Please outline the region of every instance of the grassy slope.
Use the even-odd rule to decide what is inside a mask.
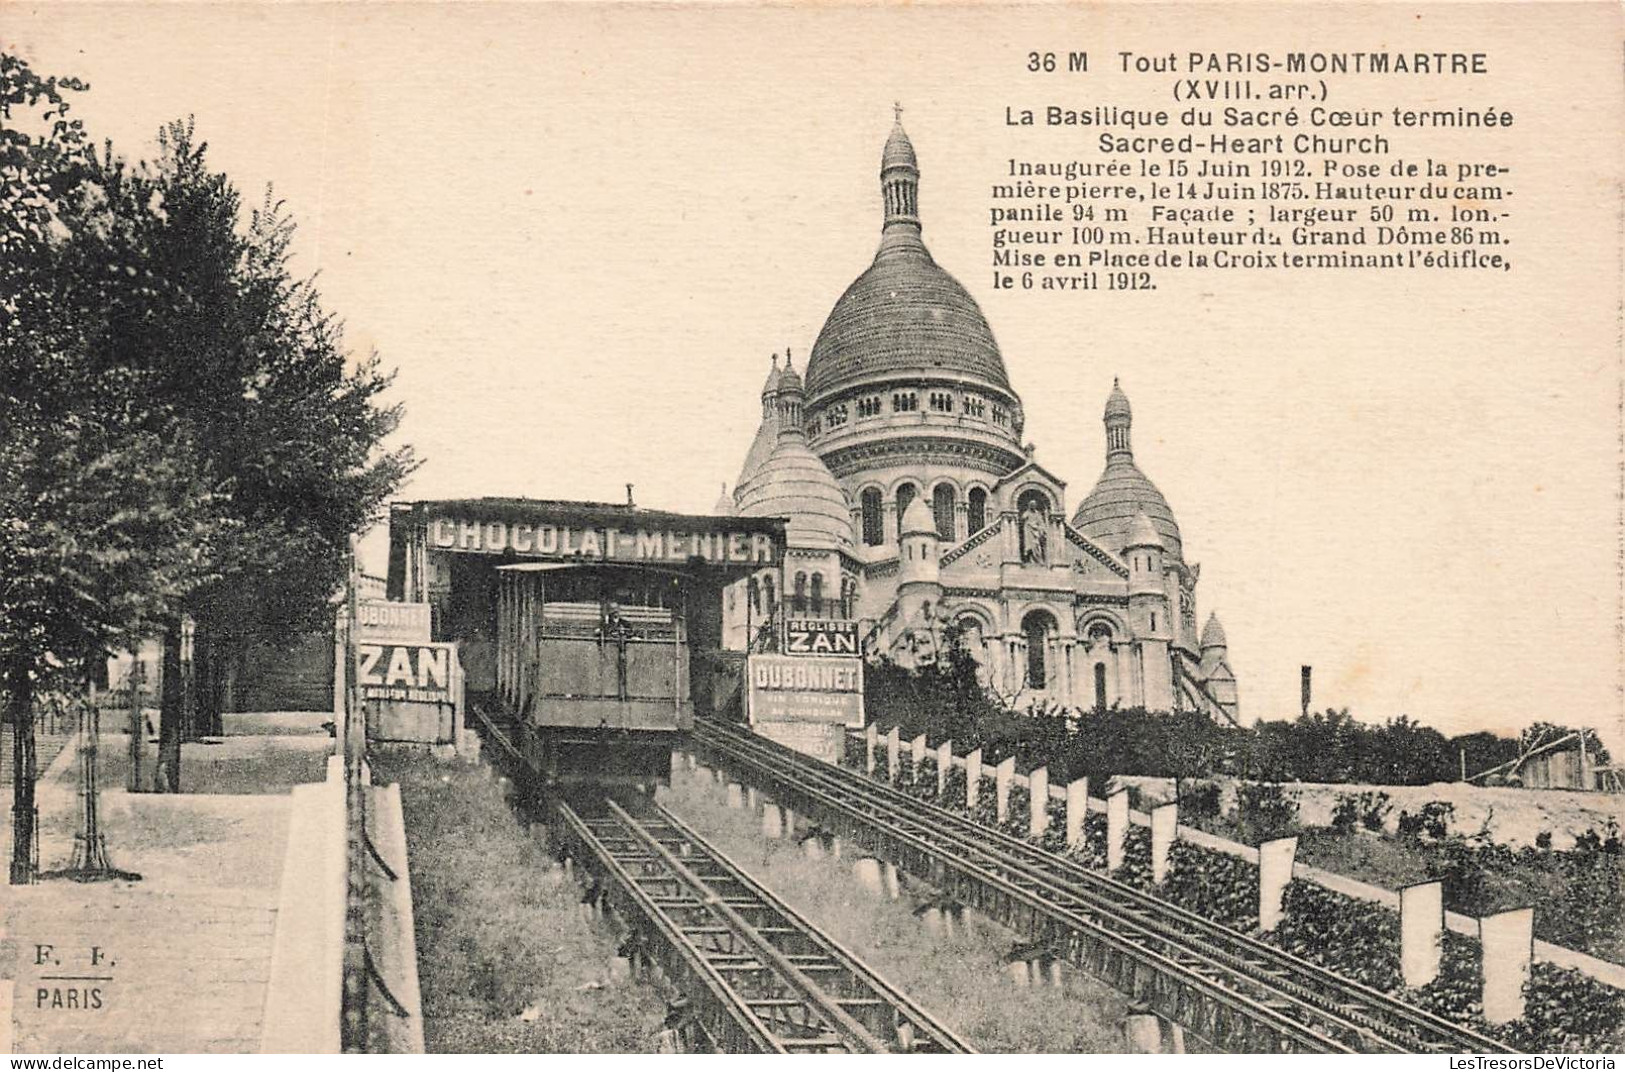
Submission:
[[[758,820],[745,811],[725,808],[720,787],[678,771],[661,799],[693,825],[704,837],[978,1049],[988,1052],[1118,1052],[1123,1048],[1119,1024],[1125,1012],[1124,999],[1113,990],[1074,973],[1069,975],[1065,992],[1016,986],[1001,960],[1015,938],[1010,932],[983,919],[971,917],[966,928],[948,939],[933,938],[913,913],[914,902],[907,896],[893,903],[860,890],[851,875],[851,861],[807,860],[792,842],[763,839]]]
[[[579,893],[538,843],[522,830],[489,769],[453,762],[440,763],[423,754],[398,753],[374,758],[375,780],[401,783],[408,843],[427,1049],[431,1052],[499,1053],[652,1052],[666,1010],[663,1000],[648,984],[610,980],[609,964],[617,943],[608,926],[587,923],[579,906]],[[527,1023],[519,1014],[534,1006],[541,1014]]]

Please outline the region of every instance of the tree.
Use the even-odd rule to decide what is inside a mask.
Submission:
[[[177,612],[165,629],[165,663],[171,672],[161,701],[160,764],[171,792],[180,790],[180,740],[218,727],[221,669],[233,647],[257,635],[283,640],[322,623],[345,572],[350,535],[367,527],[415,464],[409,447],[385,451],[380,444],[397,426],[401,410],[378,401],[389,382],[375,355],[351,367],[339,322],[323,310],[312,280],[294,278],[288,265],[294,225],[268,191],[261,207],[244,217],[240,196],[228,178],[208,167],[207,149],[188,122],[170,124],[159,134],[159,158],[150,165],[131,165],[107,155],[95,161],[97,181],[124,217],[140,221],[130,245],[143,274],[162,280],[182,300],[154,305],[139,295],[111,312],[115,328],[102,337],[98,365],[129,369],[140,377],[161,420],[179,426],[179,438],[194,445],[196,470],[230,539],[209,546],[206,577],[188,593],[178,610],[195,619],[204,725],[185,724],[177,690],[181,620]]]
[[[146,415],[141,393],[125,375],[103,375],[89,358],[107,324],[106,310],[129,292],[150,289],[152,282],[121,257],[105,260],[86,276],[78,243],[91,226],[109,234],[122,230],[93,179],[94,161],[78,121],[69,119],[66,93],[86,88],[78,81],[41,78],[17,57],[0,53],[0,317],[0,550],[0,664],[14,740],[12,883],[31,881],[35,776],[32,707],[35,688],[57,676],[81,681],[88,666],[111,648],[128,646],[168,615],[199,578],[211,527],[211,497],[197,479],[189,444],[174,427]]]

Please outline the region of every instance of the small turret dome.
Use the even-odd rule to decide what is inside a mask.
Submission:
[[[762,418],[736,480],[734,496],[736,501],[755,476],[777,442],[779,424],[777,398],[782,373],[778,366],[778,354],[772,356],[772,365],[762,392]]]
[[[718,516],[733,516],[735,512],[735,504],[732,497],[727,493],[727,484],[723,481],[718,499],[714,507],[714,513]]]
[[[899,108],[898,113],[894,118],[894,124],[884,146],[881,167],[883,172],[894,167],[917,168],[917,158],[912,144],[901,123]]]
[[[1133,520],[1138,513],[1147,516],[1160,537],[1160,546],[1176,560],[1182,561],[1182,539],[1173,511],[1158,488],[1137,466],[1133,457],[1131,441],[1131,410],[1126,395],[1116,380],[1107,401],[1104,414],[1106,430],[1106,466],[1095,486],[1079,505],[1071,521],[1073,529],[1113,550],[1123,549]]]
[[[1129,526],[1127,537],[1124,544],[1124,549],[1149,549],[1166,550],[1154,524],[1143,510],[1135,514]]]
[[[1200,639],[1200,646],[1203,651],[1216,648],[1227,648],[1226,634],[1215,613],[1210,613],[1210,617],[1204,626]]]
[[[1128,398],[1121,388],[1118,380],[1114,377],[1113,388],[1107,400],[1104,412],[1104,418],[1107,422],[1111,422],[1119,418],[1126,421],[1132,419],[1132,412]]]
[[[822,460],[812,452],[798,423],[781,423],[774,448],[745,486],[736,489],[739,517],[782,517],[787,519],[787,541],[791,547],[827,550],[850,550],[854,543],[850,507],[844,492]]]
[[[794,369],[790,352],[786,350],[786,362],[783,370],[779,373],[778,388],[780,392],[791,391],[803,391],[803,381],[801,375]]]
[[[933,516],[923,497],[916,496],[905,510],[901,521],[900,532],[901,536],[920,535],[929,535],[933,536],[937,534]]]

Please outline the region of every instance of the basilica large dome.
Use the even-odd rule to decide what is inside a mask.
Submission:
[[[1004,364],[990,327],[976,302],[952,276],[935,263],[916,231],[886,236],[872,265],[847,288],[829,315],[813,347],[805,378],[810,398],[815,400],[850,387],[908,375],[941,376],[1011,391]]]

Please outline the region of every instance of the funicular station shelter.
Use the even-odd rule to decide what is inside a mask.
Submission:
[[[661,773],[670,757],[670,734],[690,728],[695,711],[718,712],[737,694],[745,653],[723,651],[723,595],[728,586],[765,569],[783,567],[786,523],[781,519],[679,514],[613,503],[507,498],[481,498],[397,503],[391,509],[387,598],[428,605],[432,640],[457,643],[468,703],[512,727],[529,760],[553,778],[611,765],[629,772]]]

